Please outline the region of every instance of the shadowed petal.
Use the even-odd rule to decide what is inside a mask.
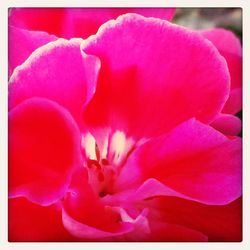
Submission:
[[[178,225],[199,231],[207,236],[209,241],[220,241],[218,242],[238,241],[238,242],[242,240],[242,199],[240,198],[226,205],[218,206],[207,205],[196,202],[178,198],[176,197],[168,197],[160,197],[150,200],[144,201],[142,204],[143,207],[148,207],[149,211],[149,215],[148,217],[153,219],[158,218],[163,223],[169,223]]]
[[[178,225],[173,224],[165,223],[160,220],[151,220],[150,225],[151,230],[151,234],[148,240],[148,241],[175,242],[204,242],[208,241],[208,240],[207,236],[198,231],[185,227]]]
[[[230,91],[230,95],[223,109],[223,112],[229,114],[235,114],[242,109],[242,89],[241,87],[239,88],[235,88]]]
[[[241,120],[237,117],[233,115],[227,114],[220,114],[210,125],[219,131],[226,135],[230,135],[234,136],[239,134],[240,133],[242,128],[242,124]]]
[[[175,13],[175,8],[12,8],[9,15],[9,23],[14,26],[30,30],[40,31],[44,31],[67,39],[75,37],[87,38],[91,35],[95,34],[101,25],[111,19],[115,19],[120,15],[127,13],[135,13],[143,15],[147,17],[155,17],[167,20],[171,20]]]
[[[41,206],[28,201],[24,198],[15,198],[13,199],[9,199],[8,208],[8,240],[11,242],[34,242],[69,241],[73,241],[75,240],[65,229],[62,223],[61,213],[61,209],[59,204],[49,205],[51,206]]]
[[[166,20],[171,20],[175,12],[175,8],[81,8],[75,9],[69,8],[64,11],[66,12],[65,19],[65,27],[63,37],[69,38],[74,37],[80,37],[85,39],[92,35],[96,34],[100,26],[111,19],[115,19],[119,16],[128,13],[136,13],[142,15],[146,17],[153,17],[160,18]]]
[[[63,31],[65,15],[65,9],[63,8],[11,8],[9,14],[9,24],[13,26],[29,30],[38,31],[44,31],[57,36],[60,37]]]

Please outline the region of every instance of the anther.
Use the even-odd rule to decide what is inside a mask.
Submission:
[[[88,169],[89,168],[95,167],[99,170],[101,170],[101,166],[98,162],[98,161],[90,159],[88,159],[87,162]]]
[[[101,164],[104,165],[109,165],[109,161],[105,158],[104,157],[101,161]]]
[[[98,162],[100,159],[100,151],[98,146],[96,142],[95,144],[95,152],[97,160]]]

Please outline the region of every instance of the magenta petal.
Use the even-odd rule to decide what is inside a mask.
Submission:
[[[241,120],[237,117],[233,115],[227,114],[220,114],[210,125],[219,131],[226,135],[230,135],[234,136],[239,134],[240,133],[242,128],[242,124]]]
[[[185,120],[194,117],[205,123],[210,122],[221,110],[229,94],[229,76],[227,66],[225,61],[211,43],[195,32],[192,32],[163,20],[152,18],[147,18],[134,14],[128,14],[120,17],[103,25],[97,34],[84,41],[82,48],[86,53],[98,56],[102,63],[96,93],[85,111],[85,120],[91,127],[110,126],[114,129],[123,130],[126,134],[141,137],[155,136],[164,133]]]
[[[154,186],[154,196],[161,195],[167,191],[172,193],[166,193],[166,195],[172,195],[184,198],[188,196],[190,200],[195,200],[207,204],[226,204],[234,200],[240,196],[242,191],[241,177],[242,169],[242,160],[241,139],[236,137],[232,139],[229,139],[221,133],[210,127],[192,119],[180,125],[174,129],[168,134],[150,140],[139,148],[130,156],[119,177],[116,184],[117,191],[125,188],[138,186],[147,179],[153,178],[161,182],[160,186]],[[167,189],[163,190],[164,185]],[[133,178],[130,177],[133,172]],[[148,196],[152,197],[152,193]]]
[[[63,39],[59,39],[36,50],[26,62],[17,68],[10,79],[9,92],[9,108],[11,109],[24,100],[31,97],[45,97],[58,103],[70,111],[77,122],[81,121],[81,114],[83,106],[87,103],[95,91],[96,81],[100,65],[99,59],[93,56],[88,56],[80,50],[81,39],[75,39],[68,41]]]
[[[242,50],[240,40],[230,31],[219,28],[205,30],[199,31],[202,35],[213,43],[219,51],[222,56],[226,59],[228,66],[230,74],[231,80],[231,92],[238,88],[239,88],[241,92],[242,82]],[[224,108],[223,113],[230,113],[234,114],[242,109],[242,105],[241,100],[242,100],[241,95],[236,95],[230,92],[230,102],[226,104],[226,108]]]
[[[223,53],[225,52],[236,55],[241,57],[242,55],[242,50],[240,41],[238,37],[232,32],[228,30],[226,30],[222,28],[215,28],[211,29],[203,30],[199,31],[203,36],[209,40],[215,45],[217,49]]]
[[[53,35],[50,35],[44,32],[34,31],[30,31],[18,28],[11,26],[9,26],[8,35],[9,39],[8,40],[9,53],[8,54],[8,70],[9,76],[11,75],[16,66],[17,66],[23,63],[30,55],[33,51],[41,46],[46,44],[52,41],[57,40],[57,37]]]
[[[10,111],[9,116],[9,197],[15,197],[24,196],[31,201],[37,203],[45,205],[51,204],[63,196],[70,182],[72,171],[77,167],[81,166],[82,162],[80,147],[80,133],[78,128],[70,113],[56,103],[42,98],[31,98],[18,105]]]

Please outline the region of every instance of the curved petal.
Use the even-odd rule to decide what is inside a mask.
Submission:
[[[226,135],[230,135],[235,136],[239,134],[241,132],[242,128],[242,124],[241,120],[237,117],[233,115],[227,114],[220,114],[210,125],[219,131]]]
[[[66,229],[73,235],[80,238],[87,239],[99,239],[121,235],[125,234],[133,229],[132,223],[123,222],[121,221],[119,213],[113,209],[109,206],[105,206],[102,202],[99,196],[95,193],[90,185],[89,185],[87,177],[86,169],[80,168],[73,176],[72,181],[70,186],[68,192],[64,198],[63,205],[63,223]]]
[[[8,45],[9,49],[8,56],[8,70],[9,76],[11,75],[13,71],[17,66],[22,64],[30,55],[33,51],[41,46],[53,41],[57,40],[57,37],[53,35],[50,35],[44,32],[36,31],[30,31],[10,26],[9,25],[8,30]]]
[[[36,30],[45,31],[49,33],[57,35],[59,37],[67,38],[80,37],[85,39],[91,35],[95,34],[101,25],[111,19],[115,19],[120,15],[127,13],[135,13],[143,15],[147,17],[155,17],[167,20],[171,20],[175,13],[175,8],[18,8],[12,8],[9,17],[9,23],[14,26],[30,30]]]
[[[240,41],[238,37],[232,32],[228,30],[226,30],[222,28],[215,28],[211,29],[201,30],[199,32],[206,38],[212,42],[220,52],[225,53],[225,52],[236,55],[240,57],[242,56],[242,49]]]
[[[55,204],[50,206],[41,206],[30,202],[24,198],[15,198],[13,199],[9,199],[8,204],[8,240],[11,242],[44,242],[67,241],[73,241],[75,240],[65,229],[62,223],[61,213],[61,209],[59,204]]]
[[[178,225],[198,231],[208,236],[208,241],[226,242],[238,241],[242,241],[242,202],[241,198],[238,199],[229,204],[221,206],[216,206],[206,205],[196,202],[174,197],[159,197],[154,199],[145,201],[142,203],[142,207],[148,207],[149,211],[148,218],[158,218],[163,223],[169,223]]]
[[[72,235],[75,237],[88,240],[95,240],[108,238],[123,235],[130,231],[131,231],[131,225],[128,223],[123,224],[121,227],[113,232],[108,231],[99,229],[95,227],[87,225],[88,224],[81,223],[69,215],[68,215],[66,211],[64,210],[62,214],[63,215],[62,219],[65,227],[70,233]]]
[[[31,201],[39,204],[46,205],[52,204],[63,196],[66,191],[70,181],[72,172],[75,168],[81,166],[82,162],[80,143],[81,139],[79,129],[68,111],[56,103],[43,98],[31,98],[18,105],[9,112],[9,197],[17,197],[24,196]]]
[[[140,218],[140,222],[136,225],[134,230],[126,235],[121,241],[160,241],[164,242],[175,241],[181,242],[182,241],[207,241],[206,235],[198,230],[193,229],[188,227],[190,225],[183,225],[172,223],[170,219],[169,221],[161,219],[164,215],[164,206],[162,206],[163,208],[158,204],[160,199],[159,196],[156,198],[149,198],[154,192],[154,186],[145,184],[149,187],[146,191],[145,187],[139,188],[141,190],[134,190],[109,196],[104,197],[105,202],[110,205],[119,204],[131,213],[135,212],[135,209],[142,210],[142,214],[136,218]],[[167,206],[163,201],[163,205],[167,207]],[[160,193],[157,195],[161,195]]]
[[[230,95],[224,107],[222,112],[224,113],[231,114],[235,114],[241,110],[242,108],[242,88],[235,88],[230,91]]]
[[[240,138],[236,138],[230,139],[212,128],[193,119],[180,125],[174,129],[168,134],[150,140],[138,148],[129,158],[122,170],[117,180],[116,187],[117,191],[130,187],[135,187],[149,178],[153,178],[164,184],[159,186],[154,186],[154,196],[161,195],[172,195],[192,200],[195,200],[205,204],[227,204],[240,196],[242,191],[241,177],[242,167],[242,146]],[[161,189],[165,184],[167,190]]]
[[[58,103],[70,111],[77,122],[81,122],[81,114],[83,106],[89,101],[95,91],[96,81],[100,64],[99,59],[93,56],[85,55],[80,49],[81,39],[74,39],[69,41],[62,39],[56,41],[43,46],[38,49],[20,66],[16,68],[10,79],[9,90],[9,109],[11,109],[24,100],[35,96],[38,97],[45,97]]]
[[[222,56],[226,59],[228,66],[230,74],[231,80],[231,91],[242,87],[242,50],[240,40],[230,31],[220,28],[216,28],[214,29],[203,30],[199,32],[206,38],[212,42],[217,48]],[[226,103],[226,109],[223,109],[223,113],[230,113],[234,114],[238,112],[242,109],[241,96],[232,94],[230,92],[230,100],[235,98],[239,100],[234,100]],[[234,104],[232,108],[227,107],[232,105],[230,103],[237,103],[237,109]],[[232,111],[229,109],[233,109]]]
[[[211,43],[198,34],[159,19],[147,18],[133,14],[129,14],[120,17],[114,21],[110,21],[102,26],[96,36],[91,37],[83,42],[82,49],[88,54],[96,55],[101,59],[102,65],[95,95],[85,110],[84,117],[89,127],[94,129],[105,126],[124,131],[128,135],[132,135],[140,137],[144,137],[159,135],[169,130],[185,120],[194,117],[205,123],[209,122],[222,108],[229,94],[229,78],[227,66],[225,61]]]

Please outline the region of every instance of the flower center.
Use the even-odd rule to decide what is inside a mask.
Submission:
[[[83,137],[82,143],[82,147],[84,148],[87,159],[87,163],[86,166],[88,170],[88,180],[93,189],[97,192],[100,197],[103,197],[108,194],[113,194],[113,186],[114,182],[126,160],[128,156],[133,150],[135,145],[135,141],[130,138],[126,138],[125,134],[120,131],[113,132],[115,133],[106,132],[104,136],[97,139],[93,137],[90,133]]]

